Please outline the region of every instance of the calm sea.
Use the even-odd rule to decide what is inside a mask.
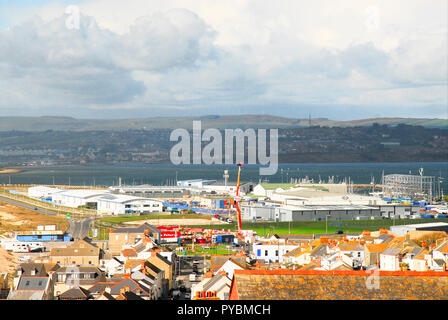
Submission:
[[[210,179],[223,181],[223,170],[228,169],[230,177],[228,181],[236,181],[237,169],[236,165],[186,165],[158,164],[121,164],[119,165],[100,165],[35,168],[25,168],[23,172],[10,175],[0,175],[0,184],[8,184],[10,179],[12,184],[34,184],[81,185],[90,186],[97,185],[108,186],[117,185],[119,176],[123,185],[132,185],[145,184],[160,185],[165,184],[174,185],[176,180],[195,179]],[[448,162],[408,162],[404,163],[346,163],[302,164],[298,163],[290,164],[280,164],[276,175],[268,176],[260,176],[258,165],[244,165],[242,172],[242,181],[251,181],[256,183],[266,179],[273,183],[288,182],[292,179],[308,178],[318,182],[319,180],[326,181],[332,176],[336,183],[349,178],[356,184],[369,184],[373,178],[376,184],[381,182],[382,171],[386,174],[400,173],[405,174],[419,174],[419,168],[423,168],[423,174],[437,177],[441,176],[444,178],[441,187],[446,195],[448,191]]]

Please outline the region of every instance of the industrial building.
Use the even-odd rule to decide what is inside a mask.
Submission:
[[[142,185],[138,186],[126,186],[110,187],[109,190],[114,194],[122,194],[139,197],[146,198],[163,198],[167,199],[176,198],[182,198],[186,195],[190,194],[189,189],[184,187],[162,186],[157,186]]]
[[[20,231],[16,232],[16,240],[22,242],[41,242],[60,241],[67,242],[71,241],[71,237],[67,234],[60,230],[56,230],[56,225],[38,225],[37,230],[31,231]]]
[[[382,181],[383,189],[383,195],[387,197],[394,198],[408,198],[419,201],[422,200],[426,200],[431,201],[433,196],[434,176],[423,176],[423,169],[420,170],[420,175],[394,174],[384,176]]]
[[[443,231],[447,233],[448,233],[448,223],[441,222],[437,222],[435,223],[423,223],[419,224],[403,225],[391,226],[390,228],[391,232],[392,232],[399,235],[399,236],[403,236],[409,231]]]
[[[381,214],[379,208],[357,205],[330,205],[328,206],[285,206],[276,208],[276,221],[282,222],[297,221],[310,221],[333,220],[350,220],[363,218],[364,219],[381,218]]]
[[[249,205],[242,205],[242,219],[246,220],[255,221],[263,220],[280,222],[299,221],[310,221],[333,220],[345,220],[382,218],[380,210],[378,207],[365,206],[359,205],[338,205],[316,206],[305,205],[301,206]]]
[[[63,191],[56,193],[52,195],[52,202],[55,204],[68,207],[77,208],[81,206],[87,206],[91,203],[96,203],[95,198],[102,196],[110,194],[108,191],[98,190],[86,190],[80,189],[78,190],[71,190]]]
[[[241,208],[241,217],[243,220],[256,221],[275,221],[276,216],[276,212],[275,210],[276,206],[264,205],[242,205]]]
[[[125,195],[111,194],[96,197],[91,200],[97,202],[97,210],[99,213],[114,214],[141,214],[155,212],[161,212],[163,206],[162,201],[151,199]]]
[[[43,200],[51,201],[52,199],[52,195],[59,192],[63,191],[63,190],[56,188],[49,187],[45,186],[36,186],[28,188],[28,197],[36,199]]]

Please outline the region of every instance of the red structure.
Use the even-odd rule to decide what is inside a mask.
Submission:
[[[238,232],[242,231],[241,230],[241,211],[239,205],[240,198],[239,195],[240,179],[241,169],[243,165],[241,162],[236,166],[238,166],[238,170],[237,187],[236,192],[235,203],[237,211],[238,223]]]

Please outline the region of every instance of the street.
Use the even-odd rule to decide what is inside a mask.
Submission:
[[[5,197],[0,196],[0,201],[1,201],[20,207],[37,212],[42,214],[53,215],[53,216],[58,214],[57,213],[44,209],[36,207],[33,205],[10,199]]]

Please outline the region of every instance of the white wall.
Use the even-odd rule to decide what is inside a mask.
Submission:
[[[281,245],[273,244],[257,244],[253,246],[253,253],[256,257],[256,259],[262,259],[266,262],[276,262],[279,260],[281,263],[283,260],[283,255],[288,252],[296,248],[298,245],[287,245],[279,244]],[[279,251],[277,256],[276,252],[277,249]]]

